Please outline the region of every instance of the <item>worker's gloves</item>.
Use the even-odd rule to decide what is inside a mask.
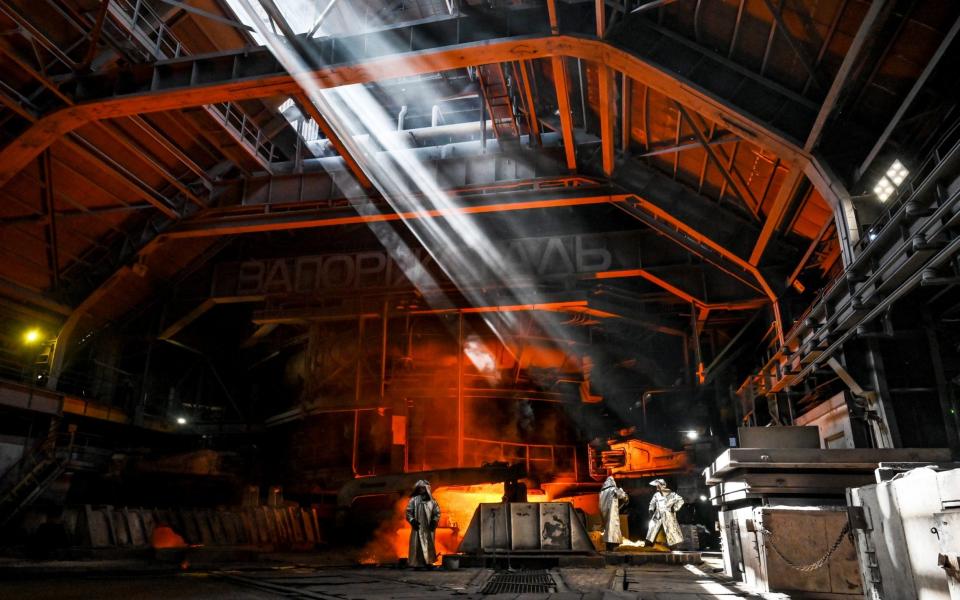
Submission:
[[[414,530],[419,530],[420,526],[419,521],[415,520],[411,522],[411,525]]]

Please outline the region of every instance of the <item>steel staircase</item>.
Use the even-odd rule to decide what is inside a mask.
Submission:
[[[56,481],[66,472],[85,470],[92,471],[103,470],[113,452],[91,446],[89,436],[77,436],[75,427],[71,426],[67,432],[59,432],[60,419],[53,419],[48,435],[27,452],[0,477],[0,527],[8,523],[36,500]]]
[[[0,479],[0,526],[4,525],[40,496],[52,482],[61,476],[66,469],[72,453],[74,442],[74,430],[62,435],[57,432],[59,421],[54,419],[51,424],[50,432],[41,442],[25,453],[22,458],[8,469]]]
[[[519,139],[520,131],[515,117],[506,75],[501,64],[480,65],[477,70],[480,85],[493,127],[497,139],[502,142],[515,140]]]
[[[111,18],[126,34],[128,41],[139,47],[146,60],[164,60],[182,57],[190,54],[165,23],[163,18],[155,12],[142,0],[113,0],[108,8]],[[270,163],[279,157],[280,153],[268,136],[264,135],[258,126],[234,103],[228,102],[215,105],[206,105],[202,107],[208,115],[219,123],[232,142],[240,146],[266,170],[270,171]]]

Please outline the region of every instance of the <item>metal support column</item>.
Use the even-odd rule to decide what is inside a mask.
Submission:
[[[355,399],[354,406],[358,407],[361,405],[362,393],[362,379],[363,343],[365,319],[362,315],[358,320],[357,352],[355,374]],[[353,438],[352,443],[352,459],[351,461],[352,471],[355,476],[359,475],[358,470],[359,423],[359,412],[357,409],[354,416]]]
[[[697,323],[697,307],[694,303],[690,303],[691,317],[691,339],[693,343],[693,349],[696,367],[696,384],[703,384],[705,377],[700,342]]]
[[[877,396],[875,404],[876,413],[880,420],[877,429],[877,447],[901,447],[902,445],[891,395],[887,385],[886,377],[883,360],[878,341],[872,338],[867,340],[867,359],[870,369],[873,386]]]
[[[464,363],[463,359],[464,353],[464,321],[462,310],[458,312],[458,333],[457,356],[457,466],[461,468],[464,464],[464,406],[463,373]]]
[[[930,312],[925,310],[923,321],[937,392],[942,414],[947,443],[950,448],[956,451],[960,448],[960,422],[958,422],[956,404],[950,384],[945,375],[939,341],[935,324]]]
[[[563,57],[555,56],[551,60],[560,122],[567,167],[571,173],[576,173],[576,162],[575,143],[568,86],[566,76],[566,69]]]
[[[383,306],[382,319],[380,369],[380,388],[379,392],[380,406],[385,406],[385,397],[386,375],[388,347],[388,317],[389,301],[385,298]]]
[[[56,215],[55,198],[53,186],[52,167],[49,148],[41,156],[41,167],[40,171],[42,187],[41,198],[42,212],[45,218],[45,235],[47,244],[48,262],[50,273],[52,288],[58,291],[60,286],[59,269],[59,255],[56,224]]]

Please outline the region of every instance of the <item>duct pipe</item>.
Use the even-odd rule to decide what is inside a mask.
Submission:
[[[472,156],[487,153],[494,154],[502,151],[498,140],[494,138],[487,140],[476,140],[416,148],[394,152],[390,151],[380,151],[373,154],[374,159],[380,157],[384,158],[401,153],[411,153],[417,160],[424,161],[456,157]],[[341,157],[322,157],[303,160],[304,172],[315,172],[322,170],[329,172],[341,171],[345,168]],[[542,145],[546,148],[560,148],[562,141],[561,134],[554,132],[548,132],[542,135]],[[529,135],[524,135],[519,138],[522,145],[529,145]],[[285,172],[274,164],[274,173],[280,173]]]
[[[394,132],[388,134],[394,136],[409,144],[411,137],[417,145],[409,148],[419,148],[479,140],[481,125],[479,121],[470,121],[468,122],[439,125],[435,127],[424,127]],[[336,151],[327,139],[321,139],[307,143],[311,149],[322,157],[334,156]],[[360,134],[353,137],[356,142],[362,145],[370,142],[370,134]],[[488,119],[486,125],[490,128],[492,125]]]
[[[443,119],[441,111],[439,105],[432,105],[431,118],[431,127],[436,127],[440,124]]]
[[[404,123],[405,117],[408,111],[407,105],[403,105],[400,110],[398,114],[397,121],[397,131],[402,131],[404,128]]]
[[[481,153],[486,153],[486,124],[487,120],[486,115],[486,102],[481,100],[480,105],[480,137]]]

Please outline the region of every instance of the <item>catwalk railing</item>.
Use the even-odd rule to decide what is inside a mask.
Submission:
[[[922,164],[900,188],[900,192],[886,213],[873,224],[868,235],[861,240],[855,260],[826,288],[805,314],[786,334],[784,344],[774,347],[762,368],[744,382],[740,390],[752,386],[757,394],[776,393],[799,383],[819,366],[825,364],[861,326],[866,326],[896,301],[920,285],[935,285],[951,282],[950,264],[960,249],[960,238],[953,233],[960,224],[960,188],[949,185],[960,170],[960,122],[948,130]]]

